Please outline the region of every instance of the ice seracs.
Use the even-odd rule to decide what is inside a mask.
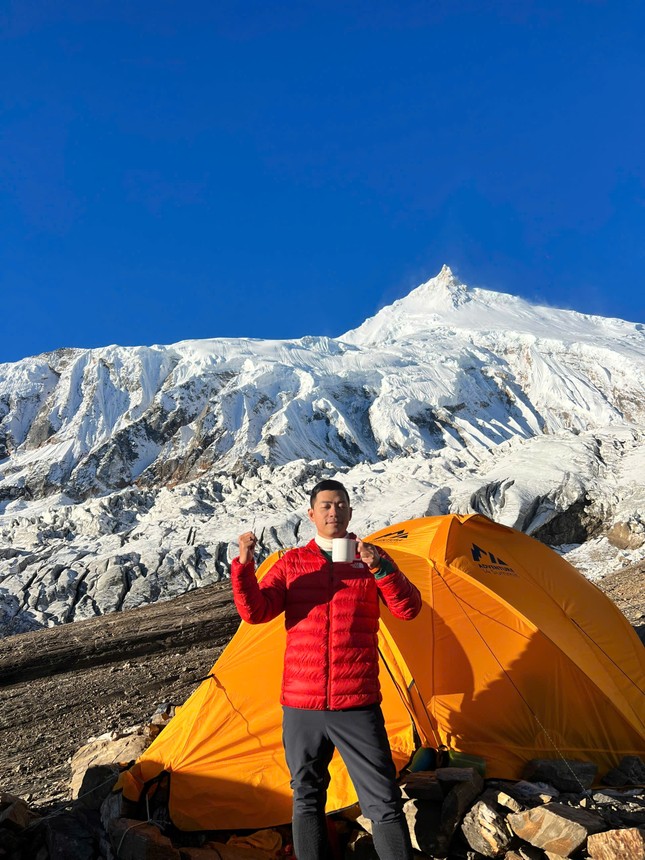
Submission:
[[[476,510],[554,542],[605,541],[607,565],[645,552],[639,542],[645,515],[645,491],[629,465],[642,458],[645,421],[645,334],[638,324],[538,306],[511,295],[466,286],[447,268],[355,329],[336,339],[311,335],[297,340],[212,339],[149,347],[62,350],[0,367],[0,625],[8,632],[132,606],[193,588],[224,576],[240,526],[259,529],[265,551],[306,537],[306,490],[318,475],[341,475],[355,495],[355,527],[363,534],[392,522],[424,514]],[[624,550],[606,543],[616,525],[629,533]]]

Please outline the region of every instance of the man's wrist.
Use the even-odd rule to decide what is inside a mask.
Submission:
[[[388,558],[380,557],[374,567],[370,566],[369,569],[375,579],[381,579],[388,575],[396,570],[395,566]]]

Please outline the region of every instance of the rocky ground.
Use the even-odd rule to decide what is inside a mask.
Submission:
[[[235,631],[239,623],[227,582],[196,590],[172,600],[61,627],[51,628],[0,640],[0,790],[25,798],[34,807],[49,807],[68,798],[70,772],[69,761],[74,752],[92,736],[146,722],[161,702],[182,703],[204,678]],[[596,583],[611,597],[643,638],[645,631],[645,563],[612,573]]]
[[[91,737],[148,721],[160,702],[182,703],[205,677],[238,626],[239,618],[235,611],[228,582],[199,589],[175,599],[66,626],[51,628],[0,640],[0,790],[23,797],[34,806],[46,806],[68,798],[70,772],[69,761],[74,752]]]

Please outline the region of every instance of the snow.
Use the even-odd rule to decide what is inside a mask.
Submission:
[[[411,517],[475,510],[535,535],[565,536],[569,545],[560,550],[592,577],[645,556],[645,537],[645,333],[642,325],[533,305],[514,296],[466,287],[445,267],[438,275],[339,339],[309,336],[297,340],[213,339],[147,347],[59,351],[0,367],[0,622],[7,632],[84,617],[181,593],[225,576],[240,530],[257,528],[265,551],[304,540],[309,534],[307,490],[321,477],[338,477],[351,489],[355,528],[360,535]],[[633,544],[626,550],[611,543],[613,525]],[[573,545],[569,538],[583,529],[588,539]]]

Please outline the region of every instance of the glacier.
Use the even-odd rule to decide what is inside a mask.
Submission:
[[[354,509],[353,528],[361,535],[406,518],[455,512],[480,512],[556,546],[591,578],[645,557],[645,330],[642,324],[535,305],[517,297],[465,285],[445,266],[439,274],[339,338],[308,336],[296,340],[212,339],[133,348],[63,349],[0,366],[0,629],[4,635],[120,610],[179,594],[226,577],[239,532],[252,527],[258,534],[263,555],[309,537],[307,492],[320,477],[337,477],[349,487]]]

